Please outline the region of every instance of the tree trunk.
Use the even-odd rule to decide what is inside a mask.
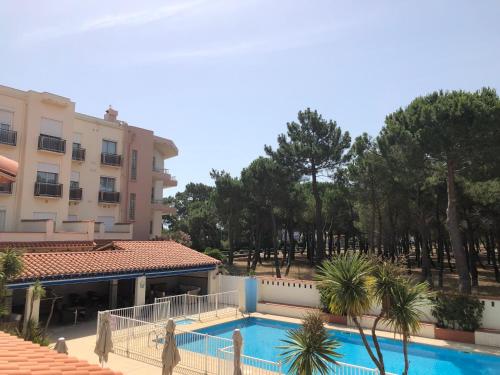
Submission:
[[[403,334],[403,350],[405,367],[404,368],[403,375],[407,375],[408,373],[409,368],[408,351],[408,338],[406,334]]]
[[[322,207],[322,203],[317,184],[316,175],[317,172],[313,164],[312,173],[312,191],[315,202],[315,216],[316,236],[315,261],[322,261],[325,257],[325,247],[323,235],[323,226]]]
[[[357,317],[352,317],[352,319],[356,326],[361,336],[365,348],[371,359],[376,366],[380,372],[380,375],[385,375],[385,369],[380,363],[375,356],[367,339],[363,329],[361,326]]]
[[[277,233],[276,218],[274,212],[273,213],[271,208],[272,233],[273,237],[273,245],[274,263],[276,271],[276,276],[277,278],[281,278],[281,274],[279,261],[278,256],[278,248]]]
[[[471,284],[469,275],[469,271],[467,263],[467,259],[460,232],[457,210],[457,200],[455,188],[455,164],[453,160],[448,159],[447,164],[447,181],[448,197],[447,220],[447,224],[456,265],[459,281],[459,292],[466,294],[471,294]]]

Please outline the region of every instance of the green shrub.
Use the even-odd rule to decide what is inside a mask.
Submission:
[[[445,294],[441,293],[436,296],[434,301],[435,303],[431,314],[436,318],[438,327],[445,328],[454,329],[473,332],[481,326],[482,318],[484,307],[477,297],[459,294]]]
[[[213,248],[206,248],[204,252],[204,254],[216,259],[222,262],[225,262],[226,258],[224,254],[223,254],[221,250]]]

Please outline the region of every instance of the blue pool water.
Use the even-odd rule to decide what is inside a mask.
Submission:
[[[411,343],[409,347],[410,375],[446,375],[463,374],[500,375],[500,357],[491,355],[475,354],[420,344]],[[247,355],[272,361],[279,360],[280,349],[275,348],[283,344],[281,340],[285,338],[287,330],[297,328],[298,324],[286,323],[268,319],[254,318],[246,318],[201,329],[197,332],[231,339],[233,329],[240,328],[244,341],[243,352]],[[375,367],[367,353],[358,334],[330,330],[332,336],[342,343],[339,352],[344,355],[341,361],[371,368]],[[401,341],[381,338],[379,339],[383,352],[386,371],[401,375],[404,366]],[[196,350],[195,345],[189,345],[193,348],[184,348]],[[209,353],[215,356],[217,353]]]
[[[175,324],[178,325],[188,325],[194,323],[195,321],[191,319],[178,319],[180,320],[175,320]]]

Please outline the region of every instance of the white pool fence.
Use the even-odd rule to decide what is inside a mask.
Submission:
[[[112,334],[113,350],[115,354],[141,361],[158,367],[162,366],[161,356],[166,333],[165,324],[168,318],[204,321],[233,314],[238,315],[238,291],[232,291],[214,294],[197,296],[187,294],[154,299],[156,303],[99,312],[97,326],[99,325],[102,314],[106,312],[110,313],[110,323]],[[184,329],[182,324],[177,324],[175,332],[175,339],[181,355],[181,361],[178,366],[185,369],[205,374],[218,375],[233,374],[234,366],[233,342],[229,339],[210,335]],[[282,362],[275,362],[249,356],[241,355],[242,374],[268,375],[283,374]],[[378,370],[342,363],[338,366],[330,366],[331,374],[340,375],[378,375]]]
[[[205,295],[194,295],[186,294],[157,298],[155,299],[155,303],[161,304],[169,302],[170,310],[170,317],[175,318],[184,317],[185,319],[204,320],[226,316],[233,314],[237,316],[239,307],[239,295],[237,290]]]

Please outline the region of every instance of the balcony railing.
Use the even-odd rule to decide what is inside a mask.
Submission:
[[[70,188],[70,200],[78,201],[82,200],[82,188]]]
[[[40,182],[36,182],[35,184],[34,195],[36,196],[57,197],[62,197],[62,194],[63,184],[49,183]]]
[[[117,154],[101,153],[101,164],[105,165],[116,166],[121,166],[122,160],[122,156]]]
[[[41,134],[40,134],[38,142],[38,149],[60,153],[65,153],[66,149],[66,141],[60,138],[52,136]]]
[[[5,183],[0,183],[0,195],[3,194],[12,194],[13,187],[13,183],[11,182],[3,182]]]
[[[79,161],[83,161],[85,160],[86,150],[83,148],[73,148],[72,151],[72,160]]]
[[[16,131],[0,129],[0,143],[15,146],[17,143],[17,133]]]
[[[119,203],[120,201],[120,193],[118,192],[113,192],[99,191],[98,197],[98,201],[101,203]]]

